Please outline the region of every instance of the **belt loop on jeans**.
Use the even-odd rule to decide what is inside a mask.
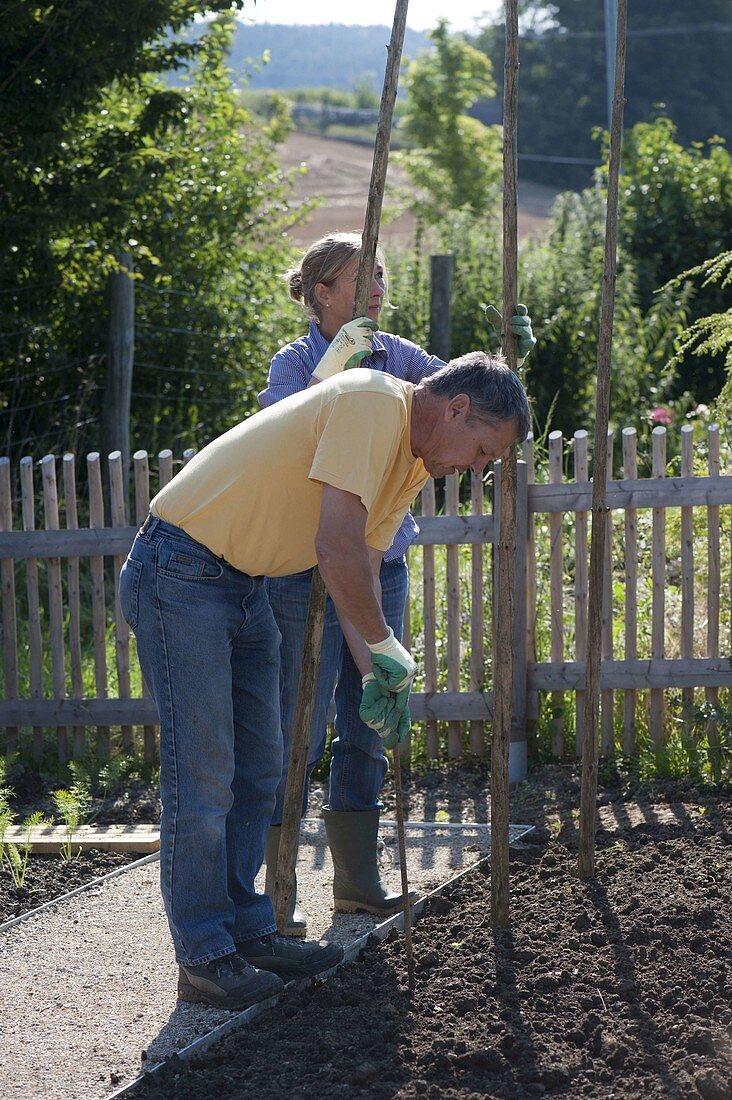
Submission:
[[[154,517],[153,517],[152,513],[148,513],[148,515],[144,521],[138,533],[142,535],[146,533],[152,522]]]

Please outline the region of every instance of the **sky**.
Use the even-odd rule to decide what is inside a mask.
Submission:
[[[392,25],[395,8],[395,0],[372,0],[360,9],[341,0],[308,0],[307,5],[300,0],[257,0],[256,4],[249,3],[239,17],[243,22],[290,24],[318,24],[337,23],[349,25]],[[485,23],[503,11],[503,0],[411,0],[408,7],[407,26],[420,31],[432,29],[441,17],[447,18],[453,30],[472,30],[476,22]]]

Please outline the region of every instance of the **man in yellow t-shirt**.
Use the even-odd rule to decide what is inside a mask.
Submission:
[[[273,994],[285,979],[315,974],[336,964],[343,954],[338,946],[277,937],[271,900],[254,890],[282,765],[282,742],[279,718],[279,634],[264,591],[263,577],[292,574],[318,565],[365,683],[361,716],[392,745],[408,731],[408,694],[417,667],[385,623],[377,590],[381,559],[425,479],[468,469],[478,472],[529,431],[528,399],[516,376],[503,363],[480,352],[452,362],[417,386],[383,373],[351,369],[255,414],[208,445],[155,497],[120,577],[120,604],[136,635],[139,661],[159,712],[161,771],[161,887],[179,967],[179,997],[239,1009]]]

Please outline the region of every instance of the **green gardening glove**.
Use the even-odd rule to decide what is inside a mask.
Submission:
[[[521,366],[536,343],[536,339],[533,335],[530,316],[525,305],[517,304],[517,313],[510,318],[510,329],[517,339],[517,365]],[[500,335],[502,323],[502,315],[494,306],[488,305],[485,309],[486,316],[496,331]]]
[[[404,709],[401,713],[397,713],[395,696],[384,694],[374,675],[370,673],[363,677],[362,683],[363,691],[362,701],[359,710],[359,716],[365,724],[376,731],[385,747],[390,748],[405,739],[411,727],[408,708]]]
[[[417,672],[417,665],[409,653],[395,637],[393,630],[390,627],[387,637],[378,643],[367,644],[371,654],[373,674],[383,694],[394,694],[398,715],[406,710],[411,686]]]
[[[377,324],[368,317],[361,317],[348,322],[341,327],[324,354],[313,373],[313,377],[322,381],[347,369],[358,367],[361,361],[372,354],[372,343]]]

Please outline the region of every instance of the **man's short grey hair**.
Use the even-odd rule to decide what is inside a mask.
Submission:
[[[423,381],[430,394],[450,400],[459,394],[466,394],[471,400],[470,416],[492,426],[502,422],[516,421],[518,440],[525,440],[531,428],[531,416],[528,398],[519,378],[507,365],[502,356],[493,356],[483,352],[472,352],[453,360]]]

